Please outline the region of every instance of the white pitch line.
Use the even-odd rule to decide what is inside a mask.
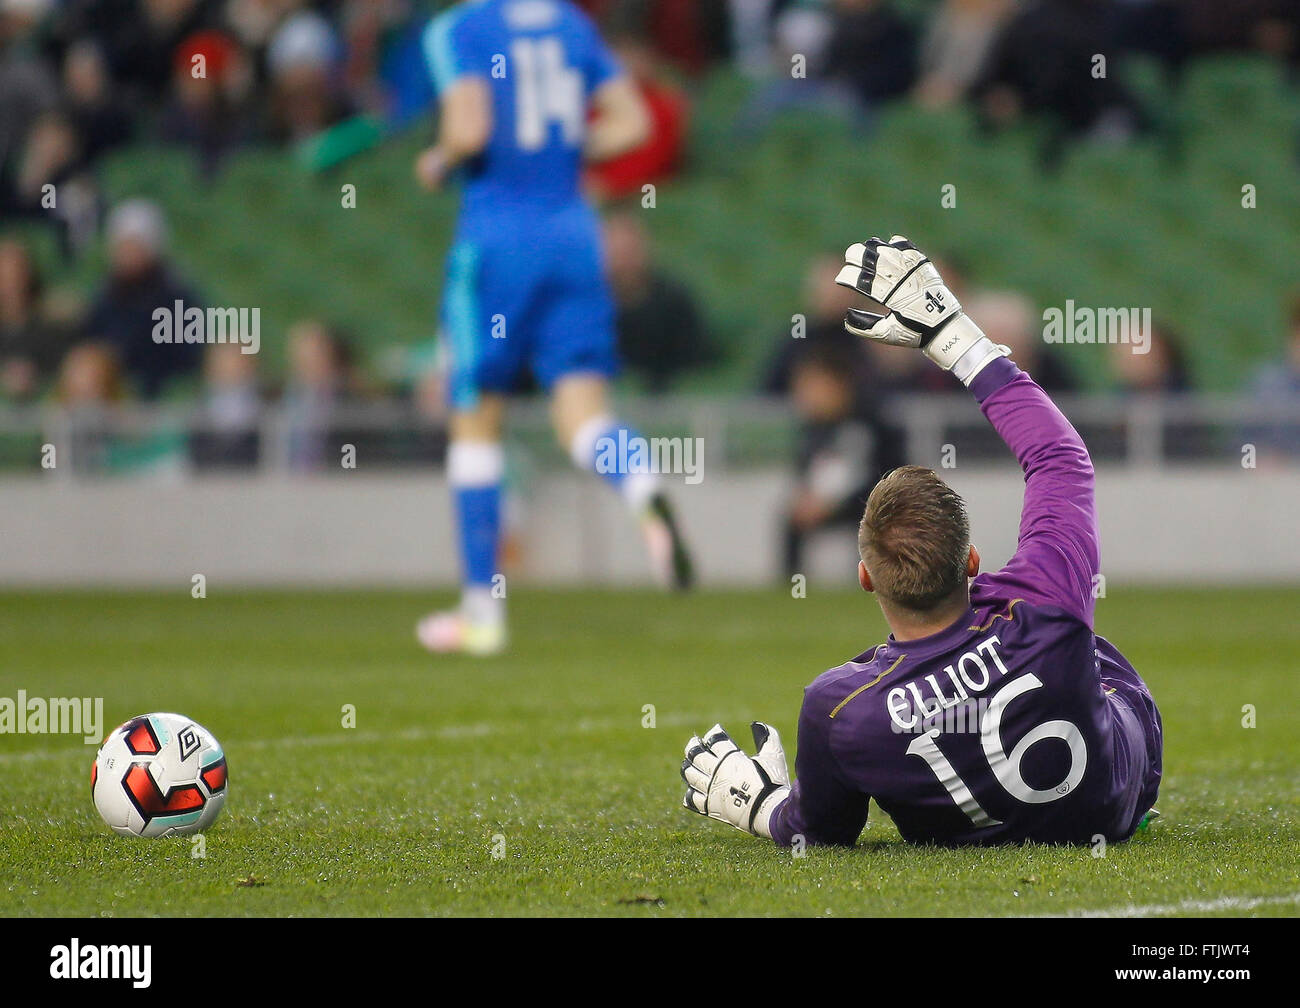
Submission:
[[[395,740],[409,742],[474,738],[511,733],[516,735],[535,730],[535,726],[517,722],[477,722],[436,727],[414,727],[392,732],[366,731],[342,728],[328,735],[287,735],[271,738],[238,739],[224,748],[237,751],[289,748],[320,747],[381,743]],[[599,734],[624,729],[642,731],[640,710],[625,719],[583,719],[550,734]],[[0,754],[0,764],[69,760],[89,754],[92,758],[96,747],[93,742],[81,748],[45,749]],[[692,726],[701,732],[708,727],[698,715],[675,714],[656,717],[656,727],[674,728]]]
[[[1228,910],[1250,910],[1262,906],[1291,905],[1300,904],[1300,891],[1289,894],[1263,897],[1239,897],[1227,896],[1212,900],[1187,900],[1172,904],[1126,905],[1096,910],[1077,910],[1058,914],[1037,916],[1077,918],[1127,918],[1203,912],[1216,912]]]

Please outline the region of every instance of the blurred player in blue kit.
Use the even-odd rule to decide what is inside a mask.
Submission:
[[[455,610],[431,614],[419,623],[416,636],[429,651],[494,654],[506,647],[505,601],[496,590],[504,454],[501,443],[506,398],[527,368],[549,396],[555,433],[578,467],[598,473],[614,487],[640,521],[656,576],[666,587],[687,588],[692,578],[690,559],[657,478],[621,457],[615,466],[596,463],[612,445],[626,445],[637,435],[614,419],[607,384],[617,371],[613,305],[602,269],[597,216],[579,191],[583,161],[602,161],[638,146],[647,136],[650,120],[633,83],[625,76],[586,15],[567,0],[465,0],[433,19],[423,35],[424,52],[440,101],[438,141],[418,157],[417,181],[432,191],[457,176],[464,192],[454,243],[448,256],[440,325],[451,413],[447,469],[458,525],[463,581],[462,601]]]

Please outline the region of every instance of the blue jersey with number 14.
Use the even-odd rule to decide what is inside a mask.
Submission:
[[[426,31],[423,47],[439,93],[461,77],[472,76],[487,80],[492,94],[493,130],[484,153],[465,166],[461,232],[506,216],[516,221],[534,211],[541,217],[580,201],[580,175],[589,101],[593,92],[620,70],[587,15],[565,0],[467,0],[436,18]]]

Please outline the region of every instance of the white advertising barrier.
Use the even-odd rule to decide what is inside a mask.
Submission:
[[[188,586],[194,573],[227,585],[434,585],[455,583],[457,564],[450,501],[441,476],[345,474],[326,477],[199,478],[164,481],[6,479],[0,486],[0,586]],[[1109,585],[1173,583],[1243,584],[1300,583],[1300,473],[1217,469],[1102,472],[1099,483],[1104,575]],[[541,479],[508,508],[521,582],[640,584],[650,579],[635,523],[615,497],[577,474]],[[667,482],[694,547],[703,584],[734,586],[769,584],[779,577],[779,527],[789,477],[777,469],[709,475],[695,486]],[[998,566],[1014,552],[1023,483],[1013,466],[940,472],[968,501],[974,535],[987,569]],[[852,529],[821,535],[808,552],[809,580],[851,583],[856,562]]]

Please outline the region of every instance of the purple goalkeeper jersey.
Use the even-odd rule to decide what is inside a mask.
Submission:
[[[1085,843],[1128,839],[1155,800],[1161,773],[1161,721],[1145,684],[1115,646],[1093,632],[1094,578],[1100,565],[1093,468],[1082,438],[1029,376],[1004,357],[987,366],[971,385],[984,413],[1016,456],[1025,474],[1025,494],[1017,553],[1002,570],[973,579],[970,609],[946,630],[920,640],[888,641],[821,675],[806,690],[799,722],[796,784],[770,820],[776,843],[854,844],[866,821],[869,801],[874,798],[908,842],[959,845],[1018,842]]]

